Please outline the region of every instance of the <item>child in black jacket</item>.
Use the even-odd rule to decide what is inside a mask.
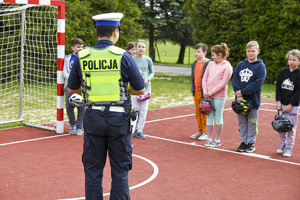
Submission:
[[[287,132],[278,132],[281,143],[278,149],[277,148],[277,153],[282,153],[286,147],[285,153],[282,155],[289,158],[292,154],[292,149],[294,145],[295,140],[299,109],[300,93],[300,68],[299,70],[300,62],[300,52],[297,48],[288,52],[286,56],[288,63],[289,67],[284,68],[280,70],[277,80],[276,89],[276,109],[279,110],[279,115],[290,120],[293,125],[294,125],[291,131]]]

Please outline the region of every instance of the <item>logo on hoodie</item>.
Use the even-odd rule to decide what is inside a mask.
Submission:
[[[286,89],[292,91],[294,90],[294,86],[292,80],[291,82],[289,78],[287,79],[286,79],[282,82],[281,87],[282,89]]]
[[[253,77],[253,72],[247,68],[248,69],[241,70],[239,74],[241,77],[241,82],[248,82],[251,77],[252,75]]]

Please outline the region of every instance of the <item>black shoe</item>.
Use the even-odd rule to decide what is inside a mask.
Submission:
[[[237,147],[236,151],[241,152],[245,152],[245,150],[247,146],[243,141],[238,148]]]
[[[254,151],[255,151],[255,147],[253,143],[248,143],[248,144],[245,150],[246,152],[250,153]]]

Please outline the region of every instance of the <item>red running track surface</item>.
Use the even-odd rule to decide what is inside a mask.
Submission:
[[[226,100],[224,115],[224,128],[221,138],[222,146],[215,149],[203,147],[205,141],[192,140],[188,137],[197,132],[197,127],[194,114],[194,106],[190,105],[177,107],[149,110],[144,133],[148,136],[145,140],[133,138],[134,153],[133,162],[133,168],[129,174],[132,200],[179,200],[242,199],[286,199],[293,200],[300,199],[300,138],[298,129],[292,157],[286,158],[276,153],[280,141],[277,134],[270,125],[276,113],[275,109],[275,101],[270,99],[264,99],[259,113],[258,133],[255,153],[239,153],[234,150],[241,144],[238,130],[237,117],[230,107],[232,100]],[[0,200],[22,200],[84,199],[84,175],[81,161],[83,136],[70,135],[66,134],[60,135],[47,131],[26,127],[21,127],[12,129],[0,130]],[[105,169],[103,184],[105,199],[109,199],[110,181],[110,173],[109,162]],[[65,132],[68,133],[68,123],[66,123]]]

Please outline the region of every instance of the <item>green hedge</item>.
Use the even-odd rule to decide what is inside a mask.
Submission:
[[[267,68],[267,74],[266,82],[271,83],[275,81],[280,69],[287,66],[287,61],[284,56],[290,49],[300,48],[300,5],[298,0],[208,0],[204,1],[200,0],[187,0],[185,6],[191,19],[191,24],[193,28],[196,41],[206,43],[210,47],[216,44],[223,42],[227,43],[230,49],[230,55],[228,59],[235,68],[238,62],[246,58],[245,47],[248,42],[255,39],[260,45],[261,52],[259,56],[264,62]]]

